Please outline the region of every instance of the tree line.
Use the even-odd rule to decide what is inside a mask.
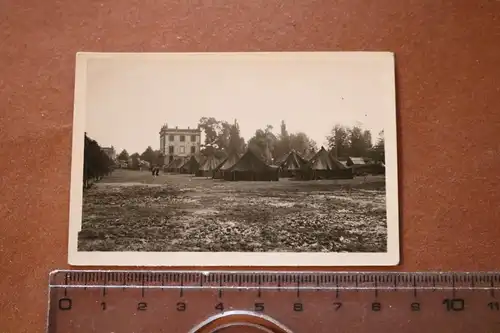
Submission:
[[[231,123],[211,117],[204,117],[200,119],[199,126],[205,133],[205,140],[202,149],[202,153],[207,154],[214,154],[220,158],[232,152],[242,154],[246,149],[250,149],[263,160],[270,163],[293,149],[304,155],[310,155],[317,151],[316,143],[303,132],[288,133],[285,122],[282,121],[279,134],[273,133],[273,125],[267,125],[261,129],[257,129],[254,134],[247,142],[241,137],[240,132],[239,125],[236,119]]]
[[[223,158],[232,152],[242,155],[247,149],[251,149],[255,154],[268,163],[272,163],[286,154],[293,149],[306,158],[310,157],[318,151],[318,144],[302,131],[291,133],[287,130],[285,120],[280,123],[279,131],[275,132],[272,124],[256,130],[254,134],[247,142],[241,137],[239,125],[236,118],[232,123],[212,117],[202,117],[198,125],[205,135],[205,139],[201,147],[201,153],[206,156],[214,155],[218,158]],[[327,144],[326,148],[337,158],[344,158],[350,156],[369,158],[374,161],[384,161],[385,157],[384,140],[384,132],[380,132],[375,143],[372,142],[372,132],[359,126],[348,127],[337,124],[332,127],[330,134],[325,137]],[[160,150],[155,150],[149,145],[141,154],[137,153],[129,154],[125,149],[120,152],[117,157],[118,162],[124,162],[128,164],[128,168],[137,169],[144,167],[144,160],[150,165],[164,166],[164,156]]]
[[[84,161],[83,184],[85,188],[89,188],[93,183],[99,180],[104,176],[108,175],[117,167],[117,163],[124,162],[126,163],[128,168],[135,169],[139,169],[142,165],[143,161],[147,161],[151,165],[163,165],[164,161],[164,158],[160,151],[155,151],[150,146],[141,154],[135,153],[129,156],[128,152],[124,149],[117,157],[116,160],[111,159],[104,151],[97,141],[90,138],[85,132],[84,139]],[[132,165],[128,165],[130,161]]]
[[[281,122],[279,132],[275,133],[272,125],[266,125],[261,129],[257,129],[254,134],[247,142],[241,137],[238,123],[236,119],[231,123],[210,117],[204,117],[200,119],[199,126],[205,133],[205,140],[201,150],[205,155],[214,154],[219,157],[223,157],[231,152],[242,153],[247,149],[251,149],[254,153],[268,163],[275,161],[293,149],[305,157],[310,157],[318,151],[318,144],[302,132],[290,133],[287,129],[285,121]],[[365,130],[358,126],[349,127],[335,124],[326,139],[328,149],[339,158],[351,156],[370,158],[375,161],[384,161],[384,140],[383,131],[381,131],[375,144],[372,143],[372,135],[369,130]]]
[[[122,150],[117,157],[118,162],[127,163],[127,167],[131,169],[139,169],[142,167],[146,167],[146,165],[152,166],[153,165],[159,166],[163,166],[164,162],[164,156],[160,150],[154,150],[150,145],[140,154],[136,152],[130,155],[129,154],[126,149]],[[143,163],[147,161],[147,164]]]
[[[359,126],[348,127],[337,124],[332,129],[330,134],[326,138],[328,143],[328,147],[333,154],[339,158],[351,156],[352,157],[362,157],[369,158],[377,162],[383,162],[385,159],[385,148],[384,131],[379,132],[377,140],[375,144],[372,143],[372,133],[368,130],[364,130]]]
[[[103,151],[101,146],[94,140],[88,137],[85,132],[84,143],[84,150],[83,185],[86,189],[91,186],[93,182],[100,180],[103,176],[107,175],[112,172],[114,163],[104,151]]]

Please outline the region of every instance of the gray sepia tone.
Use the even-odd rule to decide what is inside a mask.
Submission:
[[[285,57],[282,61],[256,57],[242,61],[231,58],[199,60],[188,57],[184,61],[96,59],[88,62],[87,90],[83,162],[83,194],[81,227],[78,234],[78,251],[211,252],[325,252],[371,253],[388,251],[386,149],[384,133],[393,102],[386,93],[392,74],[363,57],[342,58],[325,61],[305,59],[297,63]]]

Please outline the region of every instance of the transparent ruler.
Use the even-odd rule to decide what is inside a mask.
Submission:
[[[49,292],[48,333],[83,332],[115,333],[248,332],[329,332],[500,332],[500,273],[420,273],[364,272],[313,272],[217,271],[211,272],[189,271],[55,271],[50,275]]]

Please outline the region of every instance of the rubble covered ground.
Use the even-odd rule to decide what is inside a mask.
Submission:
[[[141,171],[118,170],[84,192],[82,226],[78,242],[78,251],[159,251],[164,252],[187,251],[219,252],[223,251],[252,252],[385,252],[387,242],[385,180],[383,176],[356,177],[352,180],[335,180],[301,181],[282,179],[277,182],[234,182],[176,174],[162,174],[155,178],[149,172]]]

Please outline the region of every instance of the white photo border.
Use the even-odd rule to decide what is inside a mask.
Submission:
[[[361,266],[394,266],[400,263],[399,201],[397,143],[396,91],[394,54],[390,52],[374,52],[356,51],[354,52],[230,52],[216,53],[212,52],[202,53],[109,53],[77,52],[76,57],[73,126],[71,172],[69,219],[68,260],[70,265],[79,266],[189,266],[233,266],[244,267],[248,266],[265,267]],[[273,252],[144,252],[78,251],[78,233],[81,229],[83,194],[83,160],[86,104],[87,92],[87,63],[89,59],[104,58],[141,58],[177,58],[189,55],[215,55],[246,57],[252,55],[265,55],[278,59],[299,54],[303,57],[319,58],[328,57],[333,53],[338,57],[370,57],[386,59],[382,64],[387,67],[387,85],[391,87],[391,91],[385,97],[383,116],[385,120],[384,128],[385,146],[387,237],[387,252],[377,253],[309,253]]]

